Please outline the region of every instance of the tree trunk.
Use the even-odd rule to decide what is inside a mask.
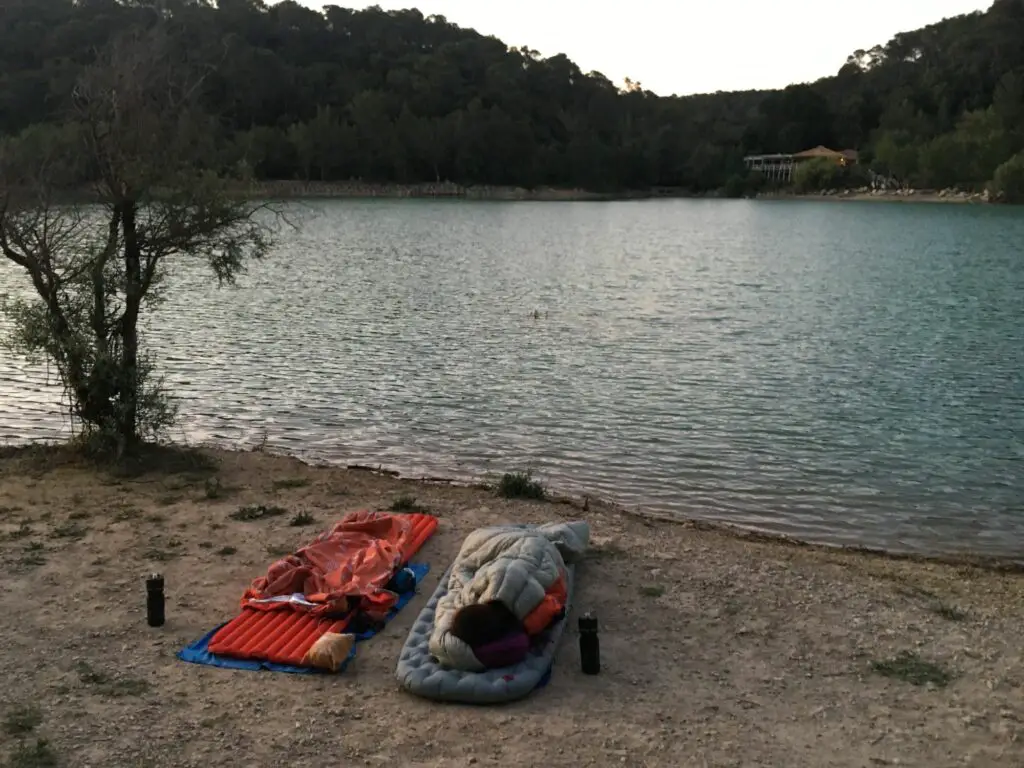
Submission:
[[[122,229],[124,237],[125,289],[125,305],[122,321],[122,385],[120,391],[120,408],[118,428],[118,452],[120,456],[136,447],[138,440],[138,351],[138,320],[143,292],[141,256],[136,229],[136,215],[137,207],[134,201],[122,204]]]
[[[114,206],[108,227],[108,241],[103,253],[93,262],[92,271],[93,303],[92,314],[90,323],[98,352],[105,354],[109,351],[107,320],[106,289],[105,273],[106,265],[116,252],[116,247],[121,225],[121,206]]]

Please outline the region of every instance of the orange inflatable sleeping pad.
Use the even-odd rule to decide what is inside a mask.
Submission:
[[[210,640],[209,651],[214,654],[249,660],[257,660],[300,667],[308,651],[321,636],[328,632],[342,632],[351,620],[351,615],[340,618],[324,618],[293,610],[264,611],[245,607],[240,614],[220,629]],[[409,516],[412,520],[412,529],[402,552],[402,563],[406,563],[417,553],[437,529],[438,519],[432,515],[414,514]]]

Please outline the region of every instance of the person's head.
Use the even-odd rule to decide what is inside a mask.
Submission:
[[[522,623],[508,607],[499,600],[485,603],[468,605],[458,610],[453,619],[451,633],[472,647],[477,647],[498,641],[514,633],[523,631]]]

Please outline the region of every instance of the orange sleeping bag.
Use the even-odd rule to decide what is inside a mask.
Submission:
[[[326,632],[342,632],[358,610],[382,619],[397,601],[398,595],[385,588],[397,570],[407,562],[436,530],[438,519],[429,515],[388,514],[362,511],[349,514],[341,522],[295,553],[272,564],[265,575],[254,580],[243,596],[241,614],[218,631],[210,640],[209,649],[214,654],[293,665],[301,664],[310,647]]]
[[[386,612],[397,601],[397,596],[383,589],[404,560],[404,547],[413,526],[409,516],[367,512],[354,512],[308,545],[271,565],[266,575],[255,580],[242,598],[242,606],[263,610],[292,609],[325,616],[343,616],[363,601],[368,601]]]

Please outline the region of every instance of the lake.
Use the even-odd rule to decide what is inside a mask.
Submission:
[[[172,437],[230,445],[260,443],[314,460],[380,465],[410,474],[473,478],[527,468],[555,489],[599,496],[661,512],[722,521],[816,541],[931,553],[962,551],[1020,557],[1024,547],[1024,211],[999,207],[903,204],[668,200],[606,203],[511,203],[377,200],[312,202],[290,206],[299,230],[285,233],[273,257],[253,267],[236,288],[218,288],[197,265],[180,267],[146,337],[181,404],[182,424]],[[46,370],[5,354],[0,360],[0,441],[42,440],[67,434],[57,388],[47,384]],[[3,263],[0,289],[22,289],[26,279]]]

